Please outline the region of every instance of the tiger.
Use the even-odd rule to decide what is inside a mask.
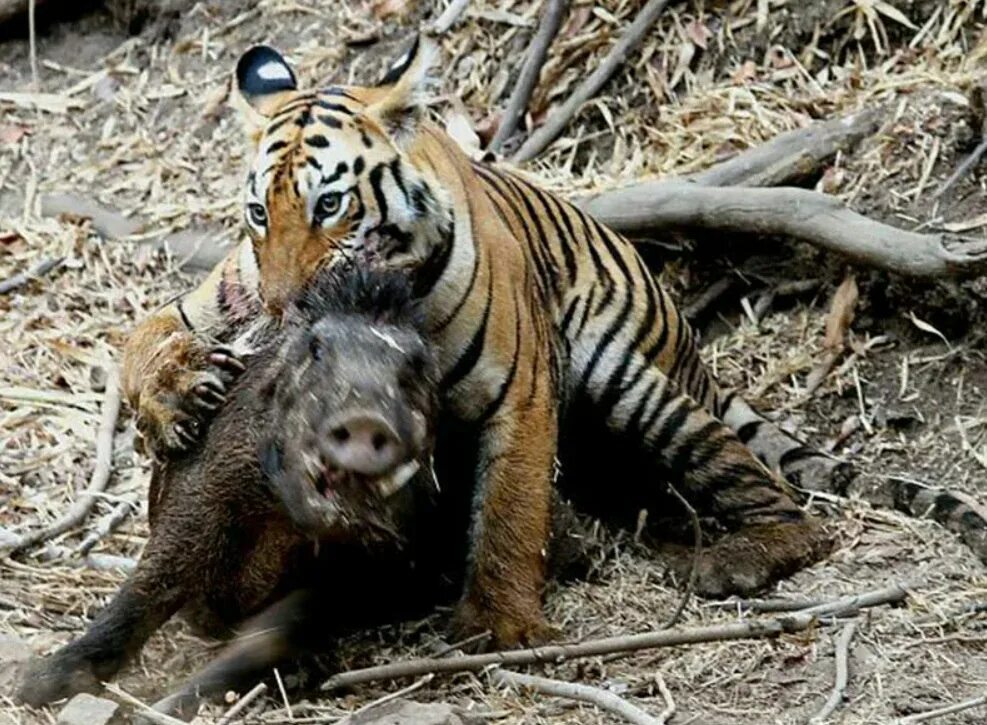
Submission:
[[[693,563],[697,591],[710,596],[751,592],[826,555],[830,541],[823,525],[799,506],[789,484],[829,489],[843,465],[802,445],[756,413],[740,396],[721,389],[699,355],[696,335],[630,241],[505,165],[474,160],[425,113],[431,67],[438,53],[434,41],[420,36],[377,86],[334,85],[301,91],[290,64],[273,47],[255,46],[238,58],[232,88],[253,154],[244,185],[245,240],[195,289],[147,318],[131,335],[124,350],[123,383],[145,441],[162,455],[182,455],[193,447],[212,414],[225,402],[225,389],[242,368],[235,345],[237,334],[258,319],[279,319],[291,298],[319,268],[346,260],[407,270],[425,311],[427,336],[439,353],[444,419],[473,433],[465,578],[450,624],[461,635],[486,631],[495,648],[534,644],[556,633],[542,611],[551,494],[557,475],[568,471],[563,437],[599,429],[640,456],[650,466],[622,496],[652,496],[666,482],[725,530]],[[596,490],[613,499],[609,485],[598,481]],[[594,443],[591,458],[608,461]]]

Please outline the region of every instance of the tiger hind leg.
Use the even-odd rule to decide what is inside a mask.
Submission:
[[[818,520],[801,511],[787,485],[754,456],[734,431],[667,379],[660,370],[652,367],[609,412],[608,424],[612,429],[640,441],[668,479],[701,513],[710,514],[730,532],[709,546],[704,546],[697,567],[697,592],[709,596],[751,593],[824,557],[831,548],[830,538]],[[673,557],[673,566],[684,575],[692,567],[692,556]]]
[[[821,452],[803,443],[754,410],[739,394],[732,392],[718,395],[715,405],[718,416],[760,460],[794,486],[801,490],[841,494],[845,493],[854,476],[852,465]]]

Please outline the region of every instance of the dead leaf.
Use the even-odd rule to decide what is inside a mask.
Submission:
[[[14,124],[0,125],[0,145],[12,145],[16,143],[31,131],[30,127]]]
[[[580,32],[592,16],[593,5],[585,4],[579,6],[571,11],[569,21],[560,34],[561,39],[566,39],[575,35]]]
[[[933,334],[938,337],[949,347],[951,347],[949,342],[945,335],[931,324],[920,319],[911,311],[909,315],[911,322],[919,329],[927,333]]]
[[[744,84],[756,80],[757,76],[757,67],[754,61],[748,60],[743,63],[731,76],[732,82],[736,84]]]
[[[381,21],[393,18],[401,20],[409,16],[417,3],[417,0],[375,0],[371,6],[371,12],[376,19]]]
[[[708,40],[714,35],[706,25],[697,20],[693,20],[685,26],[685,32],[688,38],[697,46],[705,50],[707,49]]]
[[[449,136],[453,138],[466,153],[471,156],[477,155],[481,149],[479,137],[473,128],[471,121],[465,113],[457,110],[451,110],[447,117],[445,129]]]
[[[842,350],[845,336],[852,322],[859,297],[859,291],[854,275],[848,275],[837,289],[833,297],[829,314],[827,318],[824,345],[828,350]]]

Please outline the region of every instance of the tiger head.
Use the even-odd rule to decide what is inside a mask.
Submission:
[[[294,71],[279,53],[266,45],[252,48],[241,57],[236,68],[236,99],[255,150],[245,184],[245,215],[259,272],[260,293],[268,312],[278,316],[319,267],[359,255],[392,266],[410,266],[449,231],[452,208],[443,189],[416,152],[424,89],[434,53],[430,42],[418,38],[408,52],[391,69],[380,85],[374,87],[332,86],[306,91],[298,90]]]

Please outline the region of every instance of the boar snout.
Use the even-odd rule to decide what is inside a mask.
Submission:
[[[408,447],[393,426],[381,415],[368,411],[353,411],[334,417],[327,422],[328,433],[320,442],[321,453],[328,463],[335,467],[368,476],[379,476],[392,470],[407,458]]]

